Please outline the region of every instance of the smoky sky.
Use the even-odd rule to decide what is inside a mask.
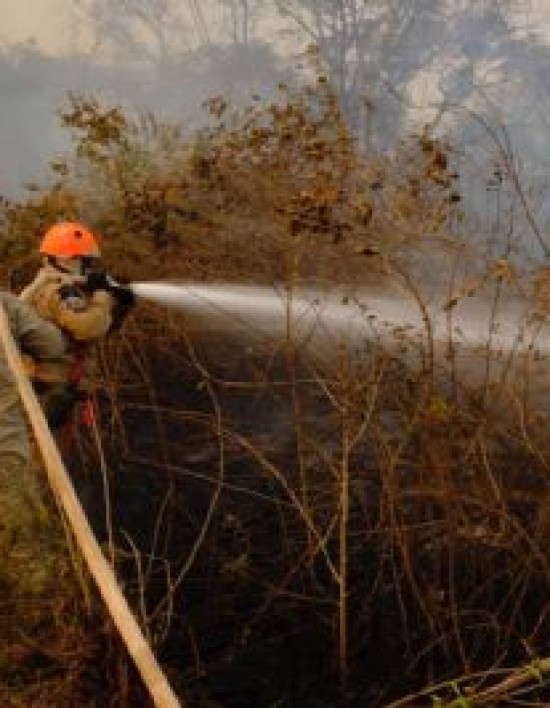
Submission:
[[[31,41],[46,51],[59,52],[65,51],[72,41],[77,39],[74,35],[79,18],[74,13],[71,0],[2,0],[0,13],[2,19],[0,37],[3,44]],[[80,23],[80,30],[85,33],[84,23]]]
[[[303,81],[303,55],[306,45],[317,38],[325,68],[339,93],[342,106],[361,143],[373,149],[390,149],[410,128],[431,121],[435,130],[451,132],[462,143],[465,165],[476,178],[489,173],[500,148],[481,122],[470,118],[475,112],[519,155],[525,178],[539,180],[530,187],[536,217],[547,212],[545,190],[550,180],[550,87],[549,4],[543,1],[527,3],[511,0],[490,2],[438,0],[410,0],[399,5],[403,25],[391,24],[390,2],[355,0],[365,45],[351,44],[341,19],[331,13],[332,3],[312,3],[308,0],[249,0],[167,1],[164,23],[144,25],[128,9],[136,4],[108,0],[1,0],[0,63],[0,193],[20,195],[26,183],[47,180],[49,162],[70,149],[70,136],[60,126],[58,111],[67,104],[68,92],[93,95],[102,103],[148,112],[182,125],[190,134],[206,119],[201,105],[207,97],[223,93],[238,105],[247,105],[253,95],[269,99],[279,81]],[[163,0],[142,0],[140,7],[164,6]],[[288,9],[283,15],[275,7]]]

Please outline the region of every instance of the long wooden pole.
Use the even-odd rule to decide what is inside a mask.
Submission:
[[[118,585],[111,567],[105,559],[76,495],[68,474],[32,386],[24,371],[24,367],[19,351],[11,333],[6,312],[0,303],[0,339],[10,369],[14,377],[43,459],[49,482],[60,503],[91,573],[113,621],[119,632],[157,708],[183,708],[168,682],[127,603]]]

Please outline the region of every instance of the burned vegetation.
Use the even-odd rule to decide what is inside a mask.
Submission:
[[[548,647],[548,419],[503,378],[500,387],[488,376],[472,387],[455,373],[451,340],[445,372],[436,366],[428,321],[418,344],[417,365],[407,358],[408,331],[393,332],[405,349],[366,339],[357,355],[336,348],[329,369],[304,358],[290,331],[279,348],[256,346],[187,325],[186,317],[143,302],[99,353],[94,393],[100,414],[100,435],[80,426],[65,455],[80,495],[149,641],[190,706],[251,706],[512,705],[517,691],[535,701],[548,701],[545,653]],[[53,185],[31,190],[25,200],[0,204],[4,281],[19,289],[36,263],[31,256],[41,231],[57,218],[86,220],[103,236],[103,256],[113,273],[131,280],[276,284],[289,292],[303,285],[383,287],[396,281],[423,313],[426,288],[461,259],[478,262],[477,272],[449,286],[449,310],[480,289],[496,301],[510,293],[530,298],[531,287],[508,261],[487,262],[457,232],[465,217],[453,146],[427,129],[402,141],[391,156],[360,150],[346,126],[329,83],[323,78],[298,92],[280,85],[276,100],[237,111],[218,96],[207,103],[210,125],[191,140],[153,116],[134,116],[83,96],[72,96],[59,117],[74,137],[74,153],[52,164]],[[54,614],[64,622],[19,624],[17,611],[3,608],[0,632],[19,633],[12,654],[2,656],[0,686],[13,705],[147,705],[112,629],[96,621],[102,611],[78,561],[81,583],[59,577],[64,589]],[[33,599],[44,614],[52,612],[47,597]],[[545,305],[540,277],[533,297]]]

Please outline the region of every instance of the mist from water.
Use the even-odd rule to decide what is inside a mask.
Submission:
[[[304,345],[328,345],[337,341],[355,346],[369,340],[385,344],[421,341],[430,337],[436,345],[451,342],[471,349],[488,345],[504,353],[530,351],[535,347],[540,352],[550,352],[550,338],[546,327],[531,318],[528,303],[520,298],[507,298],[497,305],[485,297],[467,298],[451,311],[445,309],[446,298],[442,295],[433,295],[421,304],[409,293],[398,287],[384,289],[348,287],[328,288],[299,288],[291,290],[281,287],[223,284],[174,284],[141,282],[131,286],[137,297],[183,312],[189,321],[199,322],[205,330],[230,331],[242,337],[276,339],[292,336],[293,340]]]
[[[191,337],[207,337],[209,356],[223,360],[225,353],[224,340],[242,346],[243,353],[262,352],[272,355],[290,345],[303,362],[309,362],[317,372],[336,372],[344,360],[362,367],[372,360],[371,355],[391,356],[403,362],[414,372],[432,371],[445,390],[457,383],[470,389],[492,390],[503,413],[510,410],[510,401],[527,403],[539,410],[550,408],[550,377],[549,372],[550,328],[545,319],[534,316],[527,299],[508,296],[497,301],[481,296],[466,298],[448,312],[445,308],[446,298],[443,293],[433,294],[421,303],[397,285],[380,288],[302,288],[291,290],[281,287],[223,284],[175,284],[142,282],[131,286],[137,296],[178,312]]]

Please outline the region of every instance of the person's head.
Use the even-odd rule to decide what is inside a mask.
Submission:
[[[97,261],[101,256],[98,242],[92,231],[82,224],[75,222],[65,222],[56,224],[47,230],[40,245],[40,252],[50,263],[63,272],[75,275],[84,275]]]

